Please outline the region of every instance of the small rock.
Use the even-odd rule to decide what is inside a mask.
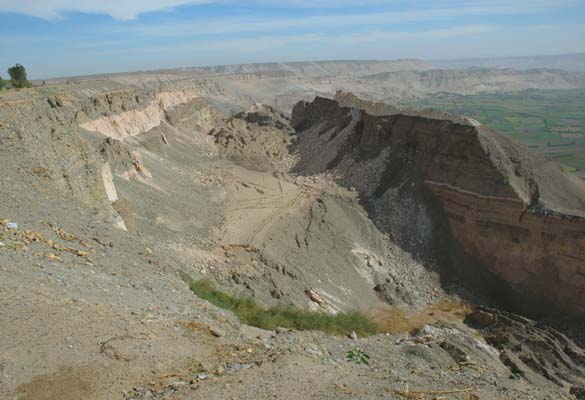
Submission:
[[[62,107],[63,105],[63,100],[60,98],[56,96],[50,96],[47,100],[49,104],[51,107],[52,108]]]
[[[484,327],[488,326],[492,324],[496,321],[497,317],[493,314],[480,310],[476,310],[470,315],[469,315],[468,319],[476,323],[482,327]]]
[[[228,373],[234,373],[243,370],[252,368],[252,364],[235,364],[227,367],[226,369]]]
[[[585,399],[585,388],[576,386],[572,386],[570,390],[570,394],[574,396],[578,400]]]
[[[225,336],[225,332],[222,330],[218,328],[214,327],[210,327],[209,332],[210,330],[211,335],[212,335],[215,337],[221,337]]]
[[[8,229],[17,230],[19,229],[19,225],[17,223],[13,222],[10,222],[6,224],[6,228]]]
[[[308,344],[304,347],[304,351],[309,354],[317,356],[322,356],[323,354],[321,350],[314,344]]]
[[[459,364],[470,362],[470,358],[467,353],[457,346],[448,342],[442,342],[438,345],[443,349]]]
[[[188,385],[188,383],[184,381],[175,381],[177,382],[173,382],[169,387],[176,390],[180,389],[180,388]]]
[[[357,340],[358,338],[358,337],[355,331],[351,331],[353,332],[349,335],[348,336],[349,338],[353,340]]]

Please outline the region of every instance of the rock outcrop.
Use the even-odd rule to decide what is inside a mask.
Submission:
[[[162,91],[154,93],[113,83],[99,85],[89,82],[77,86],[68,92],[52,89],[56,93],[48,96],[36,91],[21,94],[13,93],[5,100],[0,103],[0,140],[4,145],[0,150],[5,158],[14,161],[7,164],[13,171],[6,171],[6,176],[37,176],[39,186],[50,186],[53,194],[64,196],[71,195],[87,206],[95,209],[105,219],[117,226],[126,229],[116,205],[123,201],[116,189],[114,177],[145,179],[150,177],[149,171],[144,167],[140,152],[126,147],[122,140],[144,133],[174,118],[174,109],[183,106],[191,106],[197,102],[197,92],[192,88]]]
[[[362,110],[343,107],[333,100],[317,98],[312,103],[300,102],[293,109],[292,124],[300,135],[298,172],[308,174],[329,172],[338,177],[339,181],[358,190],[373,219],[399,243],[410,252],[432,264],[447,266],[492,292],[514,309],[537,314],[558,310],[585,315],[585,184],[577,178],[564,174],[557,164],[475,122],[462,120],[434,119],[411,115],[373,116]]]
[[[490,345],[498,350],[500,359],[510,370],[514,377],[521,377],[534,385],[546,380],[553,382],[560,386],[567,386],[572,394],[582,393],[585,387],[585,380],[582,371],[585,361],[585,352],[566,336],[549,327],[540,326],[535,322],[521,316],[487,308],[480,307],[468,316],[465,322],[479,331]]]
[[[113,115],[106,115],[102,117],[82,123],[80,126],[85,129],[91,131],[99,132],[110,137],[118,139],[123,139],[146,132],[160,125],[165,118],[165,113],[170,109],[182,104],[188,103],[198,96],[196,92],[185,90],[174,92],[163,92],[155,94],[153,99],[146,104],[147,107],[128,110],[122,108],[120,113]],[[137,96],[136,105],[140,104]]]
[[[227,158],[244,167],[256,170],[265,170],[286,171],[295,163],[289,155],[287,148],[294,139],[293,131],[289,124],[289,120],[281,113],[266,105],[256,104],[246,111],[239,113],[233,117],[217,123],[213,128],[208,131],[208,135],[216,146],[221,157]]]
[[[363,100],[351,92],[337,91],[333,99],[341,106],[363,110],[368,114],[374,116],[385,116],[397,114],[422,117],[431,119],[446,120],[462,124],[471,125],[479,125],[479,122],[471,118],[442,111],[435,109],[409,109],[389,104],[386,102],[380,102],[369,100]]]

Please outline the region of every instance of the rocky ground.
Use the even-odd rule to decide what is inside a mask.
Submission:
[[[0,336],[0,397],[10,399],[275,399],[381,398],[398,399],[568,399],[583,386],[583,351],[564,335],[522,318],[490,309],[473,312],[464,302],[480,301],[456,281],[445,282],[438,268],[410,254],[372,222],[356,191],[338,184],[334,175],[322,174],[298,176],[290,171],[300,160],[293,150],[299,140],[285,115],[271,107],[256,105],[246,112],[227,117],[213,107],[192,88],[152,93],[110,82],[89,82],[58,87],[49,94],[31,88],[0,100]],[[334,337],[318,332],[266,331],[241,324],[234,315],[194,296],[185,280],[208,277],[226,292],[251,296],[266,305],[289,304],[326,313],[359,309],[381,322],[385,333],[367,338]],[[370,366],[347,360],[347,352],[359,349],[370,355]]]

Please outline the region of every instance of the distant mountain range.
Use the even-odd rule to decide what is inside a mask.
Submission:
[[[576,54],[552,55],[522,57],[490,58],[477,58],[461,59],[439,60],[430,61],[433,68],[452,69],[458,69],[474,67],[489,68],[510,68],[522,70],[547,68],[548,69],[560,69],[572,72],[585,72],[585,53],[578,53]]]

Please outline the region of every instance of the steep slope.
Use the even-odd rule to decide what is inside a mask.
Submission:
[[[492,281],[491,291],[514,308],[537,313],[550,312],[551,308],[582,315],[585,311],[585,184],[576,178],[564,174],[558,165],[499,135],[485,126],[403,115],[372,116],[361,110],[341,107],[336,101],[317,97],[313,103],[299,102],[293,111],[292,124],[300,135],[298,171],[307,174],[330,172],[345,185],[356,188],[377,224],[408,250],[432,263],[450,266],[469,279],[479,282],[485,287]]]
[[[7,132],[17,132],[19,140],[11,140],[12,153],[7,152],[5,164],[19,167],[18,180],[30,181],[31,168],[40,172],[36,183],[44,186],[58,183],[53,194],[74,197],[96,211],[98,219],[157,243],[154,250],[170,253],[188,263],[184,270],[193,276],[210,276],[231,292],[253,296],[265,304],[289,304],[331,312],[378,308],[387,303],[424,305],[444,295],[434,290],[438,278],[386,239],[371,222],[351,192],[334,186],[326,179],[296,179],[287,173],[295,162],[287,148],[295,139],[287,117],[270,106],[257,104],[233,117],[227,117],[214,109],[191,88],[148,92],[115,84],[111,87],[87,81],[68,93],[57,93],[45,99],[36,89],[27,93],[33,98],[24,103],[5,102],[3,108]],[[27,119],[25,126],[18,126],[24,110],[35,117]],[[41,149],[47,145],[55,148],[51,153]],[[327,302],[314,301],[315,293]]]
[[[374,116],[384,116],[396,114],[411,116],[415,116],[439,120],[447,120],[458,123],[476,125],[480,123],[468,117],[448,113],[440,110],[432,109],[410,109],[390,104],[387,102],[381,102],[361,99],[351,92],[345,92],[340,90],[336,92],[334,99],[340,106],[363,110],[368,114]]]

